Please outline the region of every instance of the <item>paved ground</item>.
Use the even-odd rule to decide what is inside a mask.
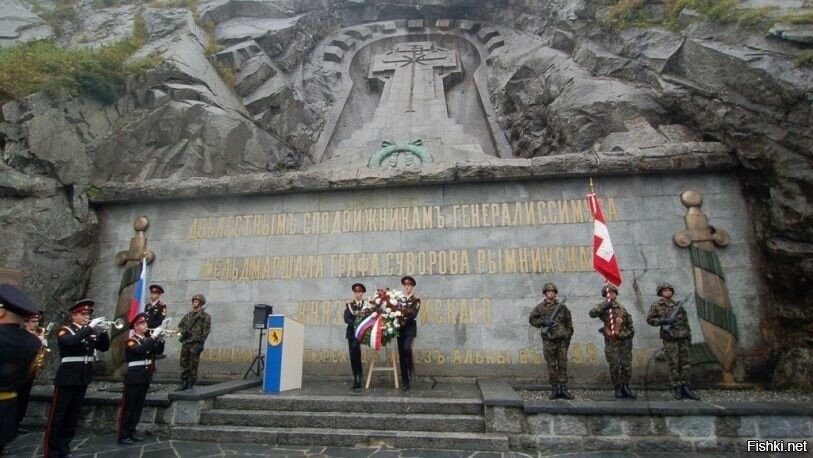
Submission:
[[[288,457],[354,457],[399,458],[405,457],[440,458],[463,458],[467,457],[488,458],[551,457],[582,457],[635,458],[648,455],[626,452],[599,451],[591,453],[558,453],[554,451],[521,453],[511,452],[483,452],[417,449],[394,449],[385,447],[353,448],[325,447],[321,446],[301,447],[282,447],[257,444],[196,442],[167,440],[157,437],[145,437],[145,441],[134,445],[117,445],[116,435],[83,435],[77,437],[72,445],[75,457],[158,458],[170,457],[195,458],[237,456]],[[17,438],[6,451],[9,457],[41,457],[42,432],[35,432]],[[686,454],[674,454],[658,453],[657,458],[685,458]],[[720,457],[728,455],[692,455],[695,456]]]

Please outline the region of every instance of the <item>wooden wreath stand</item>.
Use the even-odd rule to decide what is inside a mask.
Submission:
[[[394,348],[387,349],[384,346],[384,350],[375,350],[368,366],[368,373],[365,386],[365,389],[369,389],[373,373],[377,371],[382,372],[392,372],[394,384],[395,388],[399,388],[398,367],[398,361],[396,356],[396,352]],[[377,365],[379,358],[380,351],[384,351],[385,359],[383,366],[377,367]]]

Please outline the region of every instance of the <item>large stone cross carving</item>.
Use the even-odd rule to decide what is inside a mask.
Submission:
[[[142,216],[135,219],[133,226],[135,234],[131,239],[129,249],[118,252],[115,257],[116,263],[125,267],[119,289],[118,301],[116,307],[115,318],[122,318],[126,321],[128,317],[135,286],[141,272],[141,262],[144,258],[149,265],[155,258],[155,254],[147,249],[146,231],[150,225],[146,216]],[[110,352],[112,360],[112,365],[110,372],[117,370],[125,359],[124,354],[124,346],[129,335],[128,328],[121,330],[111,329],[111,335],[112,339]]]
[[[447,118],[443,79],[449,76],[463,73],[457,51],[440,48],[431,42],[413,42],[401,44],[391,51],[375,56],[369,72],[369,79],[383,81],[387,87],[383,95],[376,115],[395,115],[399,113],[412,113],[429,116],[441,114]]]
[[[717,361],[724,370],[724,382],[733,383],[733,367],[737,352],[737,327],[721,264],[715,252],[715,246],[727,246],[730,240],[729,234],[723,230],[709,225],[708,219],[701,209],[703,199],[699,191],[687,190],[681,194],[681,202],[688,209],[685,217],[686,229],[675,234],[673,238],[676,245],[689,249],[694,270],[695,294],[698,316],[705,341],[703,345],[693,348],[696,360]]]

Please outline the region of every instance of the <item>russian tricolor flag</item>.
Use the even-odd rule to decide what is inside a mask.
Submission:
[[[146,295],[147,285],[147,269],[146,258],[142,258],[141,272],[138,281],[136,282],[130,306],[130,310],[128,316],[128,323],[132,322],[136,315],[143,312]]]

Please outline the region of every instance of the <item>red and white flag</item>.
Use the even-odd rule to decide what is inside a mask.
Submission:
[[[587,196],[588,204],[594,220],[593,255],[593,265],[595,270],[603,276],[609,282],[616,286],[620,286],[622,280],[618,264],[607,227],[604,215],[597,198],[595,192],[591,191]]]

